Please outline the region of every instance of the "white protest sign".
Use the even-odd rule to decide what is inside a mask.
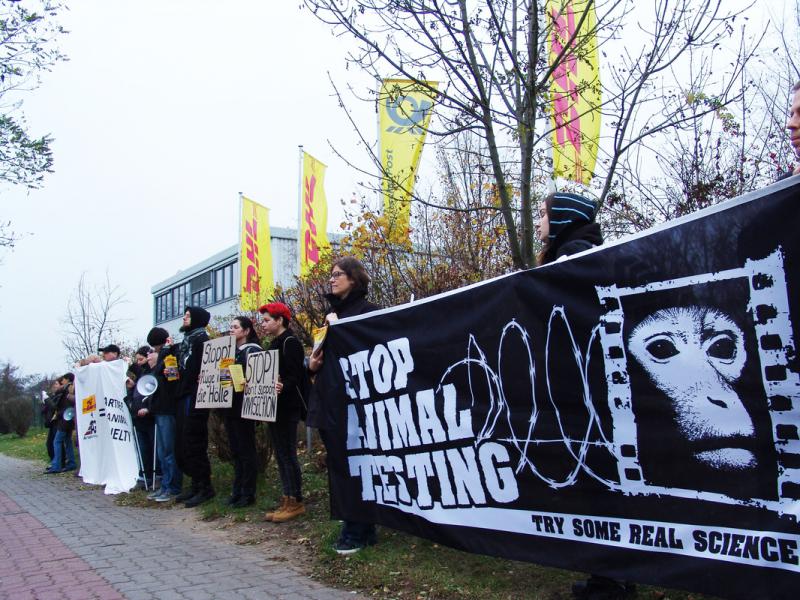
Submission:
[[[278,371],[279,351],[271,350],[249,354],[247,363],[246,380],[241,417],[254,420],[274,422],[277,414],[277,393],[275,387],[278,377]]]
[[[198,388],[195,403],[196,408],[228,408],[232,406],[233,390],[229,374],[221,382],[220,371],[223,361],[228,362],[233,360],[235,356],[235,338],[231,336],[224,336],[204,342]]]
[[[139,470],[134,441],[134,434],[131,417],[123,399],[125,395],[125,379],[128,366],[122,359],[109,362],[93,363],[77,369],[75,381],[76,404],[75,415],[81,462],[80,475],[87,484],[105,485],[105,494],[114,494],[128,491],[135,486]]]

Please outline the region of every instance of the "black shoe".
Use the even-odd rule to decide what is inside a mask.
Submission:
[[[199,490],[195,488],[190,488],[185,490],[176,496],[175,499],[176,502],[184,502],[190,499],[196,495]]]
[[[65,469],[54,469],[48,468],[43,471],[44,474],[57,474],[65,471],[63,470]]]
[[[596,575],[592,575],[589,579],[573,584],[572,589],[573,597],[577,599],[586,600],[621,600],[636,596],[636,588],[635,584],[623,581]]]
[[[238,498],[236,502],[229,504],[233,508],[241,508],[255,504],[255,497],[250,495],[245,495]]]
[[[377,537],[369,536],[364,540],[359,540],[357,541],[350,538],[340,538],[333,546],[334,551],[341,555],[347,555],[356,553],[368,546],[376,545],[377,541]]]
[[[242,497],[240,494],[233,494],[226,500],[225,504],[228,506],[234,506],[239,502]]]
[[[215,492],[213,488],[209,486],[201,489],[198,493],[191,498],[185,501],[184,506],[190,508],[198,506],[210,500],[216,496]]]

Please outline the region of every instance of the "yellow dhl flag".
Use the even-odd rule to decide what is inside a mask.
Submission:
[[[596,162],[600,130],[600,113],[601,93],[598,56],[596,42],[596,18],[593,0],[549,0],[546,9],[551,27],[549,35],[549,64],[557,64],[551,80],[552,113],[553,173],[555,177],[560,177],[588,184],[592,176]]]
[[[382,171],[382,192],[384,213],[388,218],[390,226],[390,239],[407,238],[410,214],[410,197],[413,190],[415,177],[435,101],[435,91],[438,87],[438,82],[424,82],[429,88],[409,80],[388,79],[383,81],[379,96],[379,135]]]
[[[324,189],[325,165],[304,151],[303,156],[302,196],[299,243],[300,273],[301,277],[306,275],[313,266],[319,263],[322,253],[329,250],[330,246],[327,236],[327,203]]]
[[[240,234],[240,306],[243,311],[255,310],[260,306],[270,300],[274,289],[271,247],[271,239],[267,208],[247,198],[242,195]]]

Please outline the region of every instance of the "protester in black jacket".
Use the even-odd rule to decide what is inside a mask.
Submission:
[[[156,471],[154,462],[155,424],[153,417],[148,412],[140,413],[140,409],[144,408],[144,397],[136,392],[136,383],[140,377],[148,373],[150,369],[147,363],[147,356],[152,349],[148,346],[141,346],[134,355],[134,363],[130,367],[128,379],[126,383],[127,391],[125,401],[129,408],[137,441],[140,463],[141,467],[137,484],[137,489],[154,489]]]
[[[60,385],[53,398],[56,409],[56,415],[52,426],[57,430],[54,439],[54,455],[50,466],[44,472],[48,474],[74,470],[76,465],[73,442],[72,440],[75,421],[75,412],[74,377],[73,373],[68,373],[59,378]]]
[[[208,423],[209,411],[205,409],[197,409],[195,403],[202,360],[203,344],[210,339],[205,329],[210,320],[210,315],[204,308],[189,306],[185,312],[181,329],[185,334],[178,351],[179,389],[176,418],[177,430],[177,457],[179,469],[192,479],[191,487],[175,498],[179,502],[184,502],[186,507],[193,507],[208,501],[216,495],[211,482],[211,470],[208,454]]]
[[[555,261],[562,257],[581,252],[602,244],[603,240],[599,225],[595,222],[596,204],[593,200],[571,193],[556,193],[545,197],[540,206],[540,217],[537,227],[539,238],[544,245],[538,257],[538,264],[542,265]]]
[[[263,316],[262,325],[264,332],[272,338],[268,350],[276,350],[279,355],[279,380],[276,386],[278,393],[276,420],[268,424],[282,485],[283,494],[280,506],[274,511],[268,512],[265,516],[265,520],[281,523],[297,517],[305,513],[302,494],[302,481],[301,470],[297,455],[297,430],[301,415],[302,400],[299,390],[299,384],[303,376],[304,362],[304,351],[301,343],[288,328],[292,313],[284,303],[274,302],[263,306],[258,310]]]
[[[54,446],[54,441],[57,430],[56,424],[57,408],[57,396],[58,392],[61,387],[61,379],[59,378],[52,383],[50,390],[50,394],[44,399],[41,411],[44,424],[44,427],[48,429],[48,433],[46,441],[46,446],[50,463],[55,455]],[[63,463],[58,467],[63,468]]]
[[[537,227],[538,235],[543,244],[543,249],[539,256],[539,264],[544,265],[558,260],[564,257],[590,249],[603,243],[600,227],[595,221],[596,203],[590,199],[573,193],[555,193],[546,197],[540,205],[540,217]],[[592,574],[587,580],[573,584],[573,596],[582,600],[615,600],[624,598],[635,593],[635,586],[626,582]]]
[[[376,305],[366,299],[367,292],[370,279],[361,262],[351,256],[337,259],[333,264],[330,279],[331,293],[325,296],[330,305],[330,311],[326,318],[327,323],[332,323],[341,318],[367,313],[379,309]],[[363,547],[377,543],[375,524],[345,521],[338,540],[334,545],[334,550],[340,554],[349,554],[360,551]],[[328,432],[334,422],[333,415],[336,411],[336,407],[325,404],[324,393],[315,386],[310,395],[309,401],[307,425],[319,428],[323,442],[328,446]],[[318,372],[323,363],[323,351],[319,351],[309,359],[308,369],[313,373]]]
[[[233,391],[232,407],[221,410],[234,465],[234,478],[231,495],[226,504],[236,508],[246,507],[255,503],[257,472],[257,454],[255,442],[255,421],[241,416],[244,392]],[[232,320],[229,333],[236,339],[235,363],[242,367],[243,375],[247,373],[248,354],[262,350],[255,326],[251,319],[245,316],[237,316]]]
[[[143,411],[153,416],[156,424],[156,451],[161,471],[161,487],[149,495],[149,499],[159,502],[167,502],[182,494],[182,473],[178,466],[176,454],[176,406],[179,383],[177,367],[173,368],[166,365],[168,356],[177,366],[177,347],[171,344],[169,333],[163,328],[153,327],[148,334],[147,343],[153,346],[153,351],[147,356],[149,373],[155,377],[158,385],[155,391],[146,399]]]

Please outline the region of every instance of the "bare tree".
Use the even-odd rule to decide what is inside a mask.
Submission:
[[[461,132],[469,131],[483,138],[481,163],[487,165],[497,191],[496,203],[470,208],[497,212],[502,216],[514,267],[531,267],[535,256],[534,237],[535,203],[544,190],[542,183],[550,174],[551,82],[572,61],[586,60],[591,36],[596,36],[598,48],[609,60],[611,76],[602,84],[604,98],[600,105],[592,105],[586,113],[600,111],[611,121],[611,137],[600,144],[608,149],[595,169],[597,195],[603,200],[615,186],[616,172],[624,155],[653,136],[684,126],[696,117],[709,114],[739,97],[741,92],[735,85],[743,64],[739,60],[728,68],[715,95],[715,104],[689,115],[676,93],[663,82],[675,73],[687,50],[710,49],[732,34],[735,14],[722,9],[722,0],[656,0],[646,26],[629,20],[642,17],[644,9],[630,0],[586,1],[574,16],[575,32],[553,62],[549,61],[547,41],[554,33],[555,15],[547,13],[544,0],[303,0],[317,18],[357,40],[348,60],[378,81],[387,77],[402,77],[430,91],[436,98],[436,120],[428,131],[434,142],[446,143]],[[580,81],[573,93],[580,95],[597,90],[598,81]],[[586,27],[589,8],[596,9],[596,27]],[[625,26],[637,33],[618,44]],[[442,82],[436,90],[428,86],[429,79]],[[428,201],[416,195],[419,204]],[[381,164],[373,151],[375,165]],[[571,116],[572,121],[587,114]]]
[[[63,320],[64,330],[63,344],[69,360],[73,362],[97,352],[98,348],[115,341],[119,344],[119,338],[123,324],[129,320],[117,316],[118,309],[127,302],[124,293],[118,285],[112,284],[107,273],[103,285],[93,285],[87,283],[85,271],[81,276],[77,286],[68,302],[65,316]]]

